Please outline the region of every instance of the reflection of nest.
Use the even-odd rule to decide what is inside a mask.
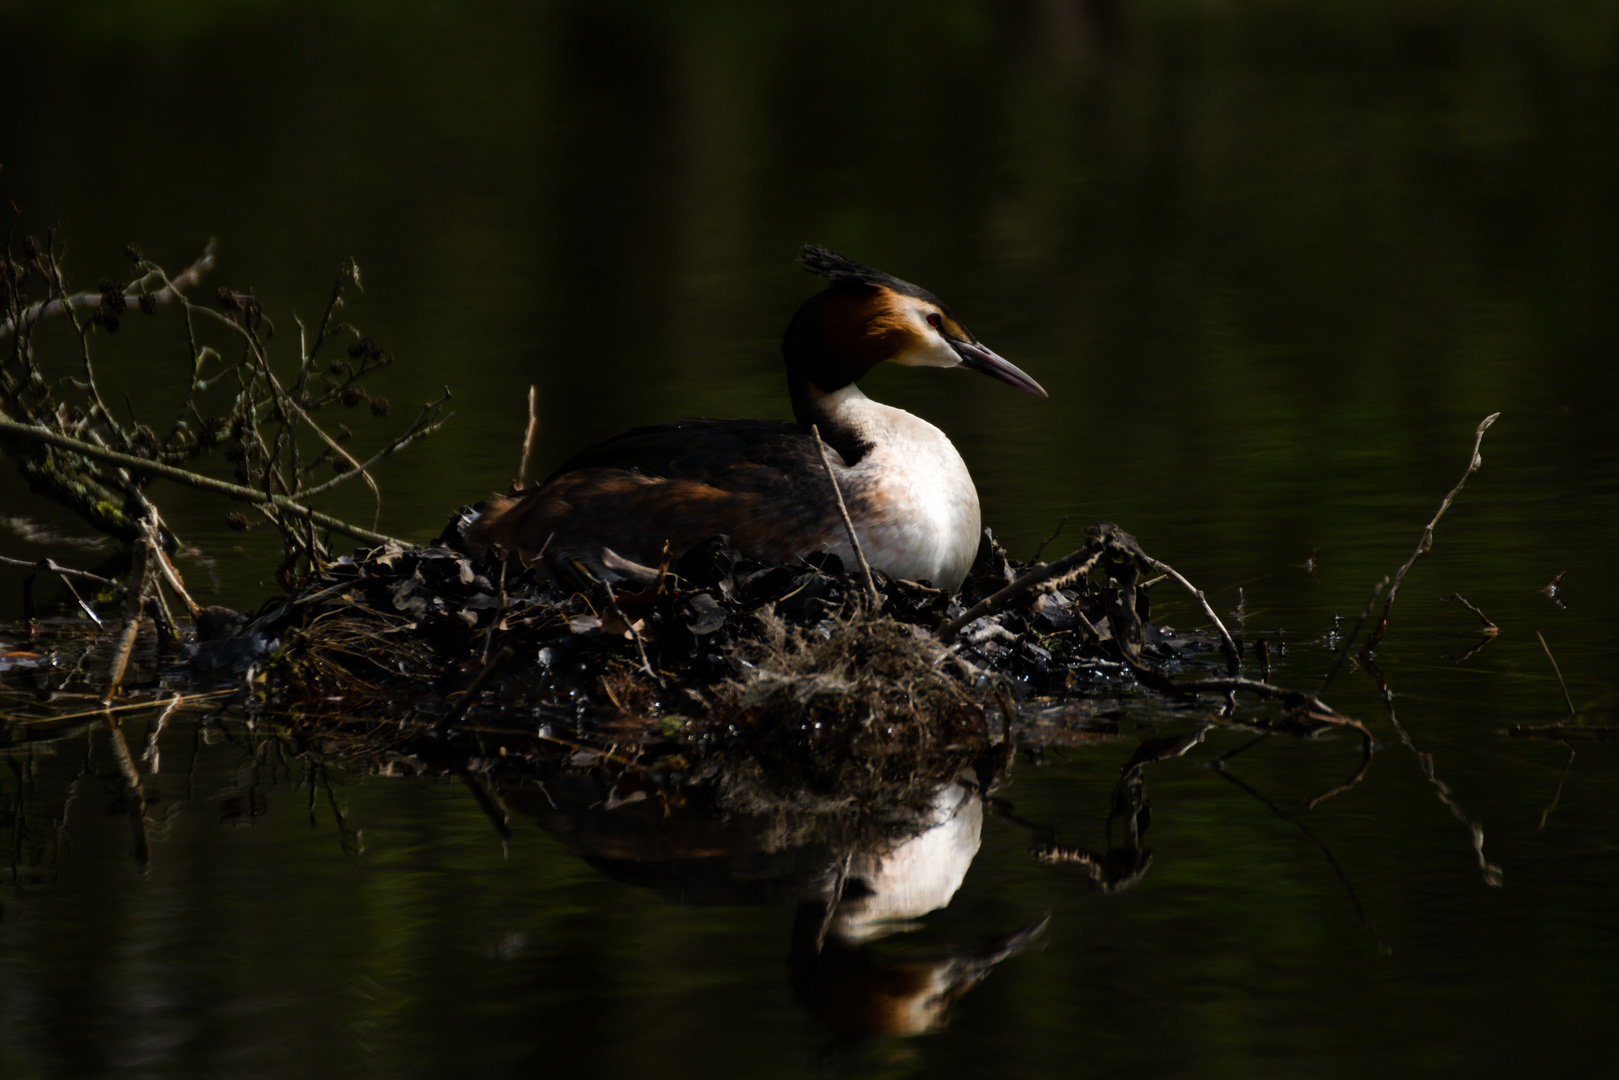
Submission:
[[[736,648],[744,672],[715,689],[714,724],[737,733],[739,744],[771,782],[765,787],[738,782],[732,792],[739,805],[756,814],[775,807],[783,791],[835,796],[851,804],[880,793],[904,805],[910,784],[925,796],[987,744],[984,714],[969,696],[949,651],[922,629],[885,617],[870,618],[858,613],[832,618],[822,632],[790,629],[777,617],[765,617],[760,637]]]

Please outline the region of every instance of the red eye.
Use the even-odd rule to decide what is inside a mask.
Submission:
[[[929,312],[926,316],[926,320],[929,325],[934,328],[940,328],[942,321],[940,314],[936,312]]]

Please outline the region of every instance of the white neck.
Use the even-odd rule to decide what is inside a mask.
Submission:
[[[977,552],[981,529],[980,506],[971,476],[951,441],[935,426],[903,410],[874,401],[851,384],[818,400],[817,404],[831,423],[870,448],[854,466],[838,470],[840,486],[849,501],[862,548],[869,562],[893,576],[912,580],[925,579],[951,592],[960,586]],[[853,552],[838,552],[847,559]]]

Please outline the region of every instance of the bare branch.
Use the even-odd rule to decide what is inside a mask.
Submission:
[[[1434,530],[1438,522],[1460,492],[1468,479],[1478,470],[1482,463],[1480,448],[1484,434],[1499,416],[1498,412],[1485,417],[1478,425],[1468,467],[1453,489],[1447,494],[1437,512],[1424,530],[1416,550],[1396,574],[1387,594],[1379,621],[1370,634],[1361,651],[1361,657],[1366,658],[1387,633],[1389,612],[1402,582],[1417,560],[1431,550]]]
[[[126,301],[139,304],[143,295],[152,297],[148,302],[167,303],[179,297],[183,291],[195,285],[214,268],[217,239],[211,239],[200,257],[183,272],[171,279],[164,278],[160,271],[150,270],[124,293]],[[104,293],[81,293],[38,302],[23,309],[17,320],[7,319],[0,322],[0,340],[15,333],[19,324],[28,328],[50,317],[98,307],[102,304]],[[164,280],[164,288],[148,294],[143,286],[155,280]]]
[[[274,508],[333,531],[369,543],[413,547],[408,542],[353,525],[312,509],[286,497],[221,481],[159,462],[120,453],[74,439],[50,430],[0,418],[0,432],[52,445],[144,474],[158,476],[198,489],[218,492],[237,500]]]

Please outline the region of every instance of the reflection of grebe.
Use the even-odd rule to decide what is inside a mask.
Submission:
[[[834,887],[833,903],[801,905],[795,927],[792,959],[795,989],[801,1002],[839,1036],[911,1035],[939,1029],[947,1020],[949,1007],[1004,959],[1033,947],[1045,930],[1049,916],[974,950],[956,944],[927,957],[895,957],[874,952],[868,944],[878,937],[918,926],[910,921],[947,905],[956,893],[979,846],[983,814],[981,797],[956,783],[942,788],[935,799],[929,828],[881,854],[852,857]]]
[[[777,564],[821,550],[853,559],[832,486],[810,428],[818,428],[869,563],[895,577],[927,581],[951,591],[960,586],[977,552],[981,528],[978,495],[960,455],[942,431],[908,412],[870,400],[854,384],[882,362],[931,367],[966,367],[1045,397],[1038,383],[976,340],[937,298],[916,286],[809,244],[800,259],[830,285],[802,305],[787,329],[782,345],[795,421],[697,419],[628,430],[576,453],[537,487],[492,501],[466,533],[473,544],[545,559],[565,571],[612,579],[645,579],[667,551],[674,558],[712,535],[725,533],[745,556]]]

